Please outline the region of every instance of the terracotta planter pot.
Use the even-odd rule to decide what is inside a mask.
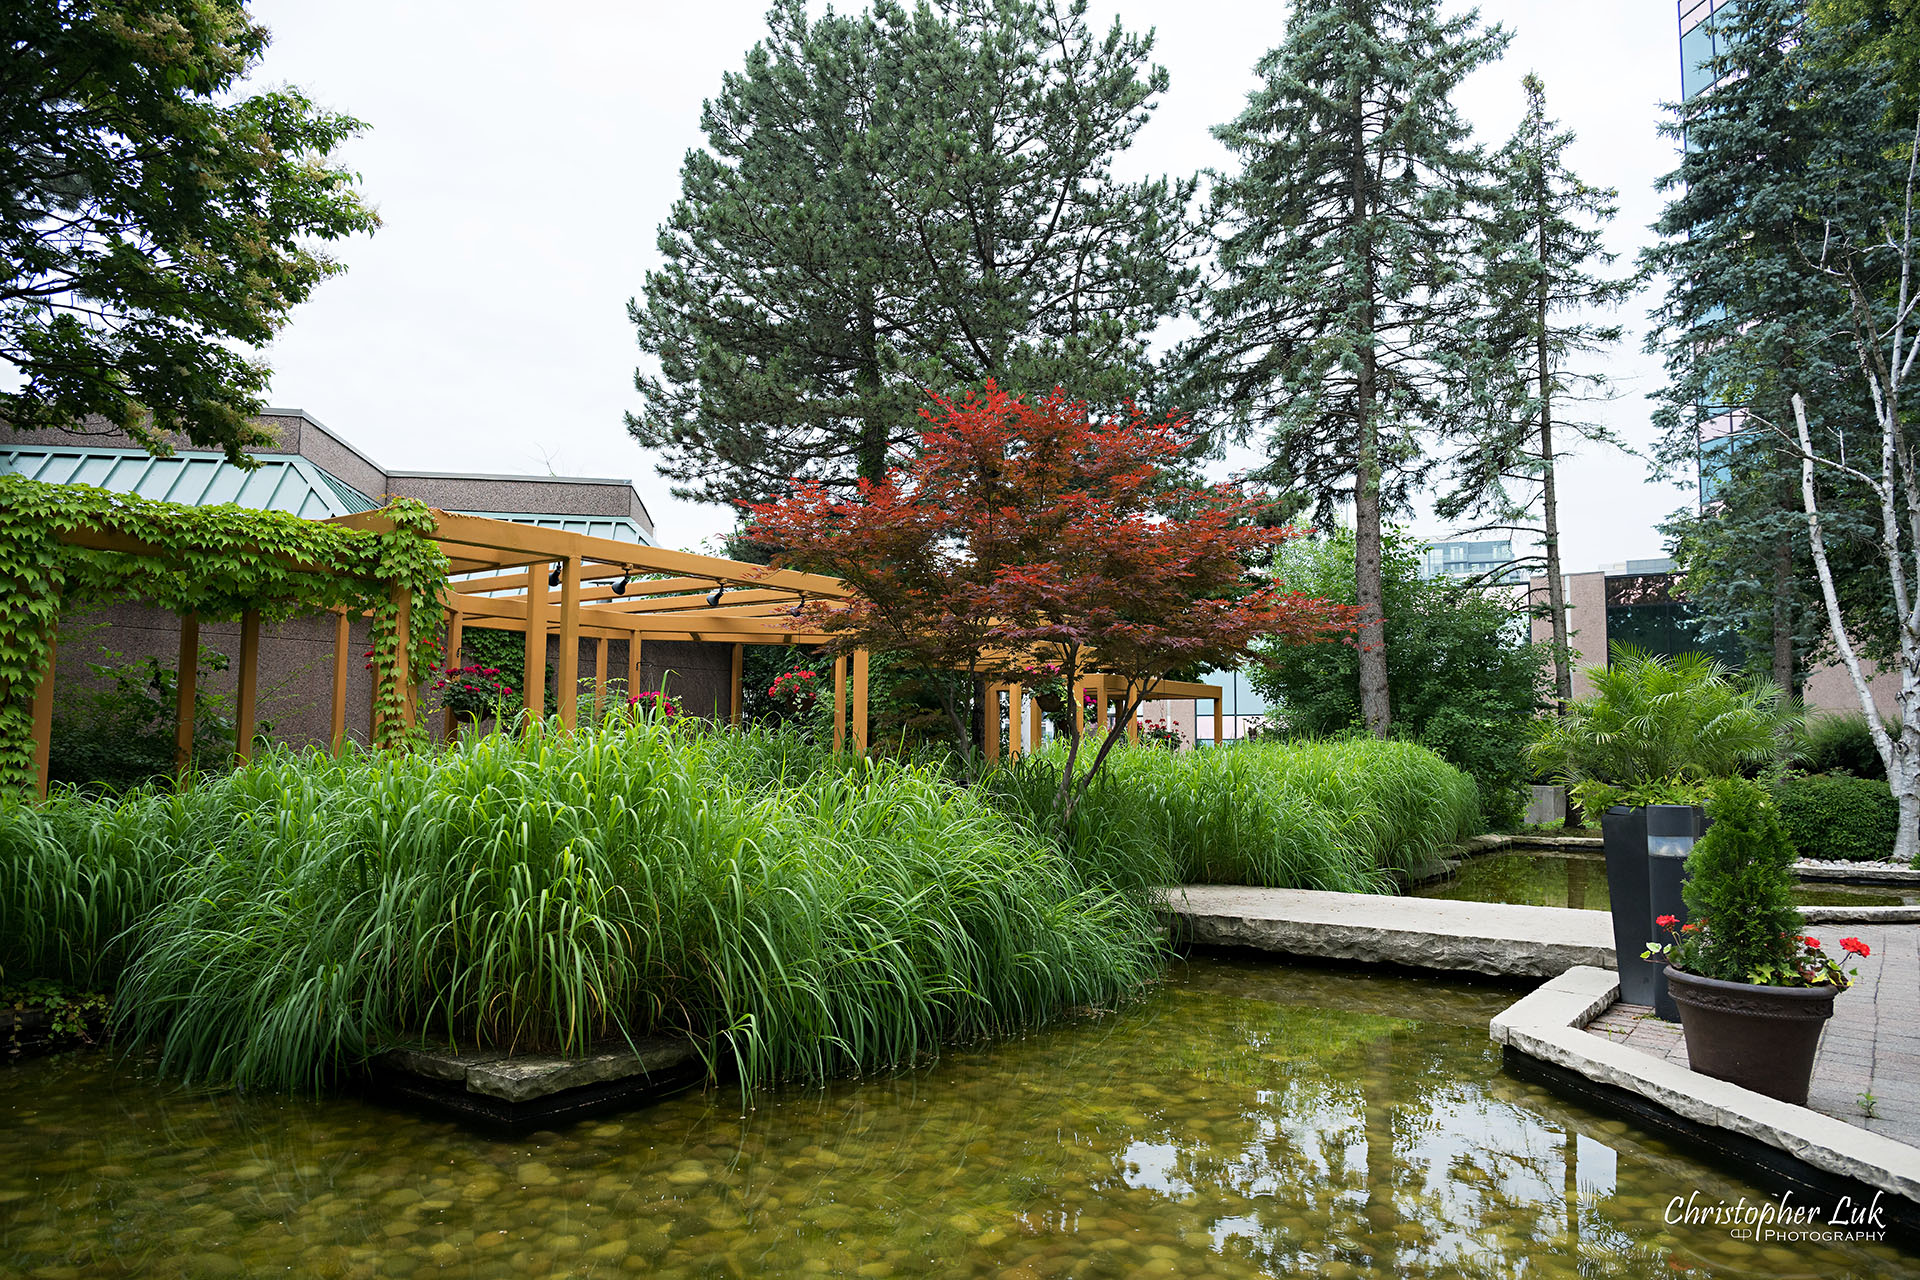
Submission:
[[[1814,987],[1774,987],[1710,979],[1668,966],[1665,971],[1671,996],[1679,1008],[1691,1069],[1796,1105],[1806,1104],[1816,1050],[1826,1021],[1831,1017],[1834,999],[1843,988],[1826,985]]]

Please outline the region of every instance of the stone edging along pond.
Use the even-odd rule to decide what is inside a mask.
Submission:
[[[1920,1236],[1920,1150],[1863,1128],[1696,1073],[1680,1065],[1587,1033],[1583,1028],[1614,1002],[1619,990],[1615,972],[1580,965],[1547,982],[1497,1016],[1490,1025],[1491,1039],[1502,1045],[1505,1065],[1516,1074],[1629,1114],[1638,1121],[1765,1173],[1819,1200],[1850,1196],[1852,1204],[1867,1205],[1876,1191],[1884,1193],[1888,1224],[1910,1237]]]

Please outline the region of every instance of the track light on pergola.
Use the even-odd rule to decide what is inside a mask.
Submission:
[[[712,591],[708,593],[705,599],[708,607],[717,607],[721,600],[724,594],[725,586],[716,586]]]
[[[625,571],[620,579],[612,587],[613,596],[619,597],[624,596],[629,586],[632,575],[632,567],[624,567]]]
[[[549,587],[556,587],[560,585],[562,577],[563,569],[562,564],[556,563],[550,572],[548,580]]]

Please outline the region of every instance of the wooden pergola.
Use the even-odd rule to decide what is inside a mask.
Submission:
[[[985,757],[990,763],[1000,758],[1002,748],[1001,729],[1004,717],[1007,753],[1014,756],[1040,749],[1043,742],[1044,717],[1019,683],[999,683],[987,687],[987,731],[984,742]],[[1123,710],[1127,692],[1124,682],[1106,673],[1091,673],[1074,684],[1068,694],[1069,707],[1084,716],[1090,694],[1092,705],[1098,708],[1101,728],[1105,728],[1108,717]],[[1150,686],[1146,700],[1211,700],[1213,704],[1213,742],[1216,747],[1223,743],[1224,713],[1224,689],[1220,685],[1159,679]],[[1136,718],[1125,726],[1129,742],[1138,742],[1139,724]]]
[[[536,717],[544,712],[546,667],[550,639],[557,650],[555,702],[560,723],[571,728],[577,719],[578,683],[572,676],[583,640],[596,642],[596,700],[605,698],[610,640],[628,641],[626,682],[629,692],[638,692],[645,641],[697,641],[732,645],[728,720],[738,725],[742,706],[741,677],[745,645],[819,643],[831,638],[809,619],[808,605],[842,603],[851,592],[839,579],[541,527],[434,511],[436,541],[450,563],[451,580],[442,602],[447,614],[446,664],[457,668],[466,628],[513,630],[527,636],[522,706]],[[835,749],[844,748],[850,695],[854,749],[864,753],[868,744],[868,653],[861,650],[835,661]],[[337,743],[344,733],[347,617],[341,616],[336,658],[333,730]],[[374,532],[392,527],[379,512],[338,517],[333,523]]]
[[[446,666],[459,667],[463,632],[469,628],[503,629],[526,635],[522,706],[533,716],[543,715],[549,641],[556,646],[557,718],[569,729],[577,722],[579,681],[575,676],[582,641],[596,641],[595,700],[605,699],[610,640],[626,640],[628,692],[639,692],[643,646],[647,640],[719,643],[733,646],[727,720],[738,725],[742,711],[741,667],[746,644],[819,644],[833,637],[819,626],[817,605],[832,610],[852,593],[841,579],[535,526],[434,510],[434,540],[449,562],[449,580],[441,601],[446,613]],[[850,722],[854,749],[864,755],[869,743],[869,653],[862,648],[834,661],[834,750],[844,750]],[[991,684],[986,757],[999,758],[1002,699],[1011,729],[1006,751],[1015,756],[1040,747],[1043,718],[1018,684]],[[255,738],[261,615],[258,608],[243,612],[237,669],[236,754],[243,763],[251,755]],[[181,618],[179,673],[176,686],[176,763],[184,770],[193,750],[200,619],[188,613]],[[330,742],[336,752],[345,749],[352,614],[336,612]],[[32,703],[36,790],[45,796],[53,714],[55,658],[51,648]],[[1222,740],[1222,691],[1220,686],[1166,681],[1152,687],[1154,699],[1213,699],[1215,744]],[[1071,690],[1074,709],[1092,692],[1103,723],[1125,688],[1112,676],[1091,673]],[[155,549],[113,532],[82,529],[63,535],[64,541],[108,552],[155,554]],[[391,518],[376,511],[338,517],[329,523],[367,532],[392,532]],[[407,654],[413,601],[397,586],[398,654]],[[405,724],[418,722],[417,690],[403,679]],[[375,671],[374,690],[397,673]],[[1138,723],[1130,723],[1127,736],[1137,740]]]

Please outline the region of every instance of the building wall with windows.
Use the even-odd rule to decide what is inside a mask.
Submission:
[[[1421,575],[1429,579],[1444,577],[1479,580],[1485,585],[1519,585],[1528,581],[1525,569],[1515,564],[1511,540],[1445,540],[1430,544],[1423,554]]]

